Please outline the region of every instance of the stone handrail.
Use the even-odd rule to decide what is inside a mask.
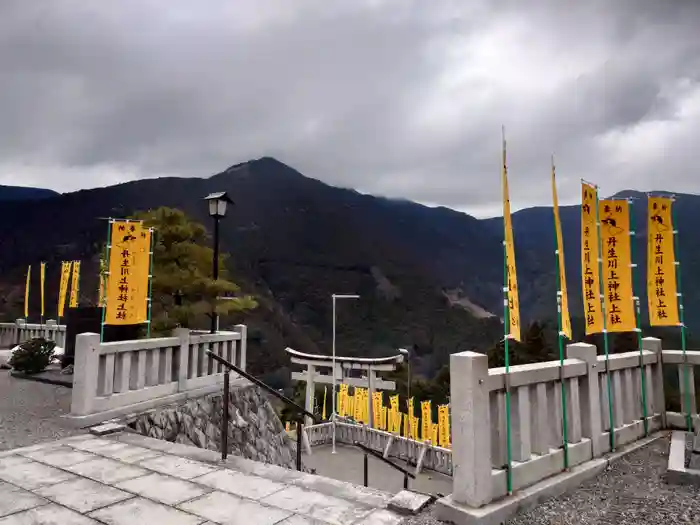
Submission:
[[[48,320],[43,323],[28,323],[23,319],[18,319],[12,323],[0,323],[0,348],[11,348],[18,344],[34,338],[42,337],[46,339],[55,341],[57,346],[65,348],[66,325],[58,325],[55,320]]]
[[[172,337],[101,343],[99,334],[87,333],[78,335],[76,339],[75,366],[73,381],[73,391],[70,417],[76,424],[87,425],[125,414],[129,414],[219,390],[225,373],[224,367],[214,362],[205,355],[208,349],[245,370],[247,331],[245,325],[237,325],[233,331],[194,335],[187,329],[177,329]]]
[[[609,373],[612,388],[613,424],[615,447],[634,441],[644,436],[644,421],[642,417],[640,351],[610,355],[607,368],[604,356],[598,356],[595,346],[583,343],[568,345],[563,369],[558,361],[510,367],[509,381],[511,400],[511,466],[513,490],[522,489],[563,470],[562,408],[561,381],[563,377],[567,406],[567,436],[569,463],[570,468],[599,456],[610,450],[610,424],[607,379]],[[507,455],[505,398],[506,376],[504,368],[489,369],[487,356],[472,352],[462,352],[451,356],[451,375],[462,379],[451,383],[452,451],[454,490],[452,498],[457,502],[474,507],[479,507],[507,495],[506,478]],[[659,339],[647,338],[644,342],[642,356],[645,374],[647,426],[649,432],[662,427],[665,417],[661,347]]]
[[[695,430],[697,430],[698,411],[695,384],[695,379],[694,366],[700,366],[700,351],[686,351],[685,361],[682,350],[662,350],[663,365],[676,366],[677,370],[680,398],[680,408],[681,412],[669,411],[666,412],[666,428],[687,430],[687,423],[685,414],[690,414]],[[686,390],[685,370],[687,370],[687,384],[688,390]],[[687,401],[690,401],[690,408],[686,406]],[[661,348],[661,341],[658,341],[659,348]],[[688,363],[686,368],[684,361]]]

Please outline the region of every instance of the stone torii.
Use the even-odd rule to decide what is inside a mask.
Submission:
[[[335,357],[336,366],[335,375],[337,384],[345,383],[351,386],[366,388],[368,392],[368,410],[371,427],[373,423],[373,416],[372,395],[375,390],[386,390],[393,391],[397,388],[395,382],[382,379],[376,375],[378,371],[392,371],[396,370],[396,365],[404,361],[404,357],[401,353],[393,356],[377,358]],[[292,379],[298,381],[304,381],[306,385],[305,407],[309,412],[313,411],[316,383],[325,384],[333,384],[332,370],[333,366],[333,357],[325,355],[303,353],[288,347],[284,350],[289,354],[292,363],[307,367],[303,372],[292,372]],[[350,370],[360,370],[364,372],[364,377],[349,377]],[[320,373],[318,369],[325,369],[330,373]],[[311,424],[311,419],[307,418],[307,425]]]

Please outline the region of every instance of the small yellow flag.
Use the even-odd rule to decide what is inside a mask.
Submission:
[[[322,410],[322,419],[325,420],[326,420],[326,405],[327,391],[327,387],[324,387],[324,392]]]
[[[66,299],[70,277],[71,266],[71,262],[63,261],[61,267],[61,274],[59,288],[58,308],[57,310],[59,319],[64,316],[65,306]]]
[[[566,275],[563,238],[561,226],[556,183],[556,178],[554,162],[552,160],[552,175],[553,211],[554,217],[557,248],[557,253],[559,276],[559,289],[558,308],[560,309],[561,325],[561,331],[568,339],[572,339],[572,332],[570,316],[568,305],[568,297]]]
[[[41,262],[40,269],[41,294],[41,317],[45,316],[45,262]]]
[[[78,307],[79,297],[79,291],[80,269],[80,261],[73,261],[72,272],[72,278],[70,294],[70,300],[69,307],[74,308]]]
[[[29,265],[26,277],[25,295],[24,310],[24,314],[25,320],[28,320],[29,306],[30,283],[31,269],[31,265]]]
[[[672,217],[672,209],[673,199],[666,197],[648,197],[647,261],[647,292],[650,326],[680,326],[676,276],[676,257],[674,243],[674,227]]]
[[[432,424],[431,401],[429,400],[421,402],[421,417],[422,421],[421,438],[424,441],[432,441]]]
[[[502,164],[502,180],[503,202],[505,258],[505,263],[507,276],[507,280],[508,324],[510,338],[519,341],[521,340],[519,299],[514,244],[507,174],[506,151],[506,145],[505,138],[503,138]]]
[[[585,321],[585,334],[587,335],[603,332],[603,323],[600,281],[599,260],[599,233],[597,223],[597,187],[582,182],[581,229],[582,287]]]
[[[603,272],[604,294],[607,332],[634,332],[637,327],[632,278],[632,269],[630,227],[629,204],[626,200],[601,200],[599,207],[599,213],[601,229]]]

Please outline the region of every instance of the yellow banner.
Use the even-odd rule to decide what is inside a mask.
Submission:
[[[650,326],[676,326],[680,324],[677,292],[676,271],[676,257],[674,245],[674,230],[672,214],[672,199],[665,197],[649,197],[648,202],[647,276],[647,291]]]
[[[439,446],[446,448],[450,448],[450,434],[449,411],[449,405],[442,405],[438,407],[438,416],[439,438]]]
[[[637,328],[632,279],[632,270],[629,203],[624,200],[602,200],[599,205],[600,228],[602,245],[603,277],[606,320],[606,328],[608,332],[633,332]]]
[[[418,417],[413,416],[412,418],[411,416],[411,439],[413,439],[417,441],[419,440],[419,436],[418,435],[420,428],[420,421]]]
[[[408,437],[413,438],[414,432],[417,432],[414,428],[414,412],[415,414],[414,405],[414,398],[412,397],[406,402],[408,403],[407,407],[408,407],[407,417],[408,421]]]
[[[561,322],[561,331],[567,338],[572,339],[572,332],[570,316],[568,305],[568,297],[565,264],[563,238],[561,226],[556,185],[556,177],[554,164],[552,162],[552,183],[553,205],[553,210],[555,226],[558,265],[559,271],[559,298],[558,302],[560,310]]]
[[[581,245],[582,293],[584,305],[585,322],[585,331],[586,335],[603,332],[603,325],[599,263],[599,242],[597,222],[597,187],[582,182],[581,229]]]
[[[410,414],[405,414],[403,418],[404,423],[403,426],[403,436],[407,438],[410,438]]]
[[[64,316],[65,307],[66,299],[70,277],[71,266],[71,262],[63,261],[61,268],[61,273],[59,289],[58,310],[58,316],[59,318]]]
[[[41,296],[41,301],[41,316],[43,317],[45,314],[45,263],[41,261],[40,270]]]
[[[143,323],[147,321],[146,307],[148,294],[148,270],[144,270],[143,265],[150,263],[138,249],[142,238],[141,233],[142,227],[140,222],[132,222],[120,220],[116,220],[111,222],[111,245],[109,253],[109,272],[107,282],[106,313],[105,324],[112,325],[126,325]]]
[[[78,307],[79,299],[79,290],[80,268],[80,261],[73,261],[72,270],[72,278],[70,294],[70,300],[69,307],[72,308]]]
[[[438,428],[438,424],[432,424],[431,422],[431,444],[434,446],[438,446],[439,434]]]
[[[324,387],[324,392],[322,410],[322,419],[325,420],[326,420],[326,405],[327,391],[327,387]]]
[[[508,322],[510,338],[519,341],[521,340],[520,329],[520,323],[519,300],[514,245],[508,185],[507,174],[506,157],[505,138],[503,144],[503,157],[502,180],[503,202],[504,231],[505,253],[505,262],[507,274],[507,296],[509,317]]]
[[[381,409],[381,417],[380,430],[389,430],[388,423],[388,408],[382,404]]]
[[[138,318],[145,322],[149,320],[149,313],[148,311],[151,256],[150,257],[152,231],[148,228],[142,228],[139,233],[135,248],[136,267],[139,269],[139,282],[143,284],[144,288],[143,292],[140,296],[138,306]]]
[[[25,320],[28,320],[29,304],[30,283],[31,269],[31,265],[29,265],[26,277],[25,295],[24,310],[24,314]]]
[[[342,383],[339,388],[338,399],[337,403],[338,407],[338,416],[345,417],[348,413],[348,385]]]
[[[422,420],[421,437],[423,441],[430,441],[432,438],[432,426],[431,405],[431,401],[430,400],[426,401],[421,401],[421,418]]]

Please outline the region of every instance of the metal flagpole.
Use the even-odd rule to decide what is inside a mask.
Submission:
[[[504,231],[503,250],[504,272],[504,356],[505,374],[504,378],[506,413],[506,438],[507,460],[506,471],[507,493],[512,495],[512,473],[511,422],[510,373],[509,351],[510,328],[510,307],[508,294],[510,285],[508,271],[507,227],[505,213],[505,199],[510,197],[504,194]],[[503,184],[507,175],[507,161],[506,150],[505,129],[502,125],[502,175],[504,179]]]
[[[603,247],[602,242],[599,203],[598,186],[594,184],[596,199],[596,223],[599,251],[598,256],[600,291],[600,297],[602,316],[605,363],[605,370],[607,383],[609,418],[609,439],[611,452],[615,450],[613,407],[611,377],[609,366],[609,344],[607,328],[607,312],[605,306],[605,291],[603,275],[603,262],[602,253]]]
[[[569,465],[568,442],[567,427],[567,404],[564,371],[564,337],[562,313],[563,292],[561,282],[560,254],[559,250],[563,250],[563,246],[559,246],[560,226],[557,221],[558,216],[554,214],[555,222],[555,255],[556,261],[557,297],[558,327],[558,342],[560,365],[560,375],[562,406],[562,434],[564,465],[564,469],[568,471]],[[553,154],[552,156],[552,185],[554,201],[554,206],[553,210],[558,214],[558,200],[556,196],[555,170]]]
[[[679,314],[681,338],[681,347],[683,359],[683,377],[685,393],[686,417],[686,424],[688,432],[692,432],[693,428],[691,414],[692,410],[690,394],[689,381],[687,347],[687,340],[684,309],[684,303],[681,285],[681,271],[677,221],[675,206],[672,205],[671,209],[673,220],[673,231],[676,273],[677,290]],[[671,202],[675,205],[675,198],[671,197]]]

